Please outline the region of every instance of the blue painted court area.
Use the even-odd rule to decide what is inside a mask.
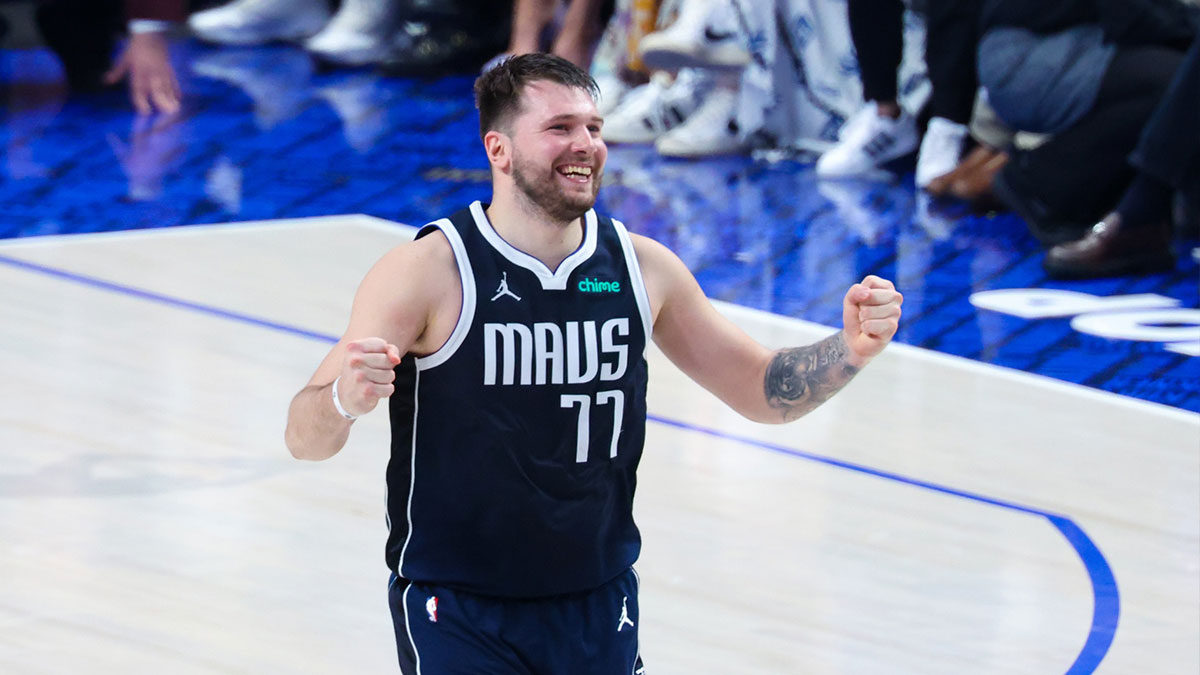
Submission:
[[[368,71],[318,72],[303,51],[283,46],[249,49],[216,49],[189,44],[176,55],[186,97],[184,113],[174,118],[136,119],[122,91],[68,98],[54,57],[42,50],[0,51],[0,146],[0,238],[354,213],[362,213],[407,223],[426,223],[489,193],[468,76],[428,81],[386,78]],[[840,324],[840,298],[849,285],[870,273],[893,278],[906,297],[901,342],[1200,412],[1200,358],[1166,348],[1167,342],[1090,334],[1071,328],[1071,316],[1030,318],[974,307],[970,295],[999,289],[1063,289],[1102,298],[1151,293],[1176,302],[1179,311],[1149,327],[1169,329],[1172,342],[1200,341],[1198,265],[1190,253],[1197,241],[1180,241],[1180,262],[1172,274],[1077,283],[1050,282],[1041,271],[1041,249],[1013,214],[973,215],[956,205],[926,204],[913,188],[910,174],[894,182],[816,182],[809,165],[791,162],[767,163],[739,157],[692,161],[664,160],[648,148],[613,146],[600,206],[636,231],[655,237],[675,250],[694,271],[708,295],[718,299],[832,326]]]

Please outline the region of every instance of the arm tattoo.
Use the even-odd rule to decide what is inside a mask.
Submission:
[[[820,342],[808,346],[782,350],[775,354],[768,366],[764,380],[764,391],[768,404],[781,412],[784,421],[791,421],[814,409],[843,387],[859,370],[847,362],[848,348],[840,332]]]

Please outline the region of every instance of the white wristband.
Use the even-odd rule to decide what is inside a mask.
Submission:
[[[357,416],[351,414],[344,408],[340,402],[338,394],[338,383],[340,380],[340,376],[333,381],[331,390],[333,403],[337,411],[347,420],[355,420]]]

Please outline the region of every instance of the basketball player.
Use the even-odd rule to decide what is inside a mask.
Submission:
[[[638,581],[631,567],[639,553],[641,539],[630,515],[646,420],[644,351],[652,336],[672,362],[739,412],[758,422],[784,422],[798,418],[840,390],[895,335],[902,299],[889,281],[869,276],[844,296],[844,330],[814,345],[770,352],[716,312],[682,262],[665,247],[592,210],[606,160],[594,83],[586,73],[558,56],[531,54],[510,58],[475,83],[482,139],[492,169],[493,198],[423,227],[415,241],[390,251],[369,271],[356,294],[347,330],[291,404],[285,439],[295,458],[326,459],[342,449],[355,419],[388,397],[393,441],[387,479],[389,593],[402,673],[448,673],[612,675],[642,672],[638,652]]]

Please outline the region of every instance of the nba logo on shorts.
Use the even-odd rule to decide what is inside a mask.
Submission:
[[[437,610],[438,600],[436,596],[432,596],[428,598],[425,606],[428,614],[429,620],[436,623],[438,621],[437,614]]]

